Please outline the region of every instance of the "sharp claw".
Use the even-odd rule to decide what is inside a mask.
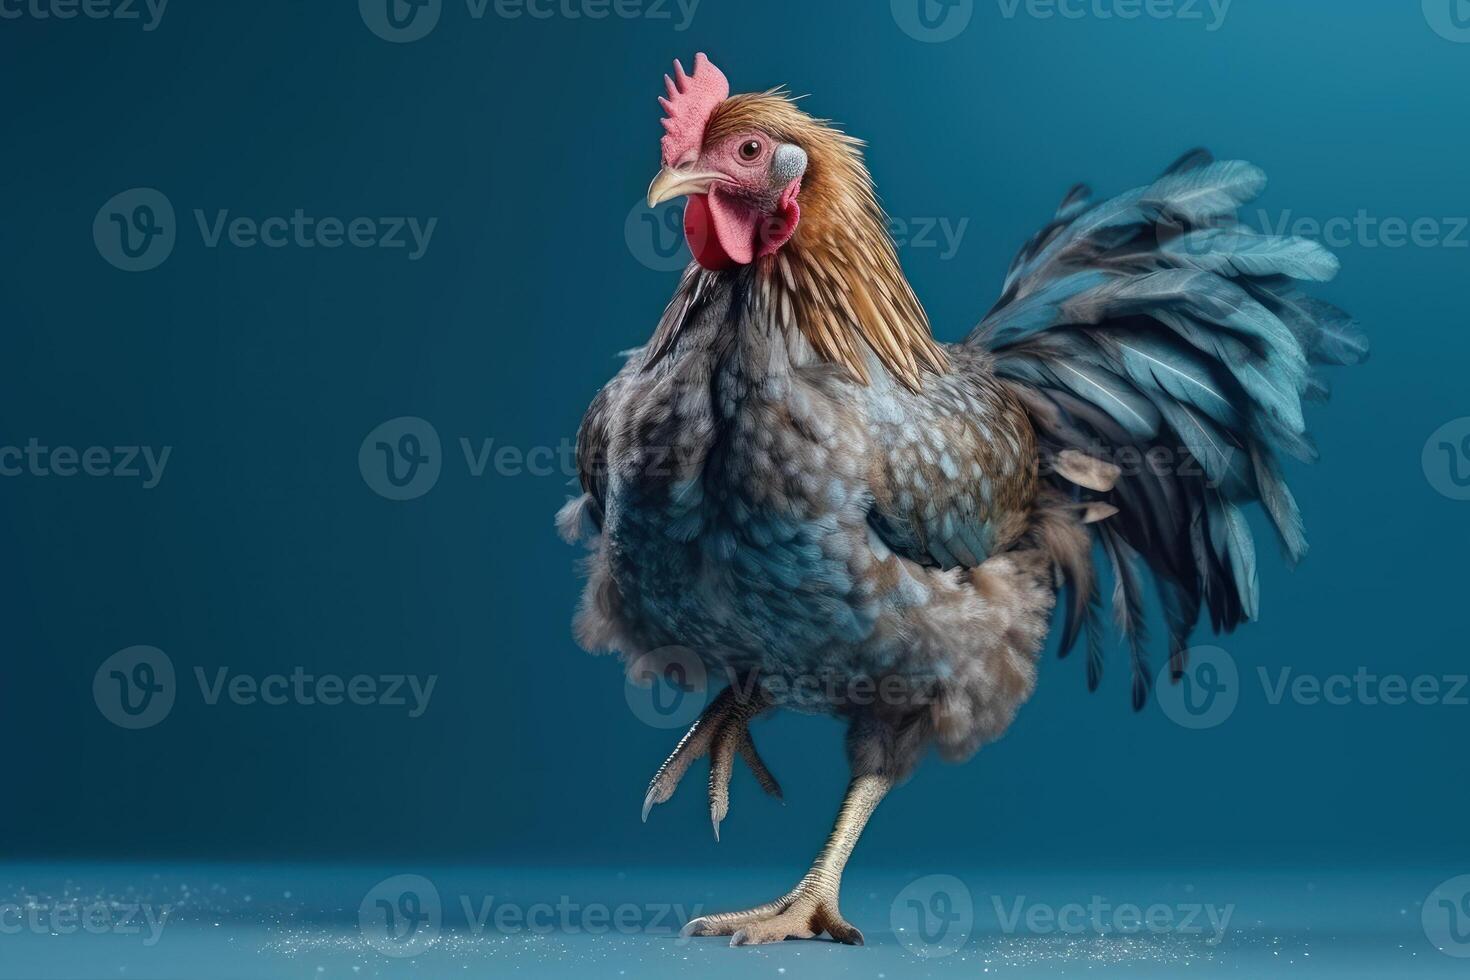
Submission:
[[[740,929],[733,934],[729,945],[732,947],[741,946],[749,944],[749,938],[745,929]]]
[[[655,787],[650,787],[646,795],[642,805],[641,816],[641,822],[646,823],[650,812],[655,803],[655,799],[656,791]]]
[[[706,917],[698,917],[686,923],[681,929],[680,934],[680,938],[689,938],[700,934],[699,930],[703,928],[706,924]]]
[[[714,806],[711,806],[711,817],[714,836],[716,842],[719,842],[720,834],[721,819],[718,814]]]

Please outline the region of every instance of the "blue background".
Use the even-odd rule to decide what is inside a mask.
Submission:
[[[645,340],[677,277],[639,261],[654,245],[626,229],[658,160],[660,77],[671,59],[707,50],[740,91],[784,83],[870,145],[870,167],[893,216],[968,222],[957,254],[910,242],[901,258],[942,339],[960,338],[993,301],[1008,258],[1077,179],[1109,194],[1143,182],[1196,143],[1261,164],[1273,183],[1250,217],[1447,219],[1470,213],[1465,174],[1470,47],[1436,35],[1415,3],[1237,0],[1216,32],[1205,21],[1009,18],[987,1],[955,40],[924,44],[899,29],[887,3],[701,2],[687,31],[664,19],[473,19],[453,0],[429,37],[399,45],[372,35],[351,3],[186,4],[179,0],[153,32],[115,21],[0,20],[4,210],[0,444],[173,446],[163,481],[25,476],[0,478],[1,742],[9,747],[0,850],[8,858],[357,860],[731,869],[761,862],[797,875],[825,833],[847,776],[837,723],[787,715],[757,725],[756,740],[788,792],[784,809],[738,772],[721,845],[711,842],[699,768],[673,801],[639,824],[644,785],[679,733],[644,724],[628,706],[618,663],[581,654],[567,627],[581,584],[550,520],[567,495],[566,475],[470,474],[458,443],[560,447],[622,350]],[[1254,671],[1464,674],[1464,564],[1470,506],[1435,492],[1420,461],[1429,433],[1466,413],[1465,233],[1458,248],[1349,244],[1327,297],[1356,313],[1375,341],[1369,364],[1334,375],[1335,400],[1310,414],[1323,462],[1290,470],[1314,550],[1295,573],[1262,547],[1263,621],[1223,641],[1245,680],[1238,710],[1220,727],[1188,732],[1157,709],[1130,714],[1123,658],[1114,655],[1099,694],[1087,695],[1081,663],[1046,657],[1038,692],[1005,738],[962,767],[929,763],[879,811],[855,861],[901,868],[1426,865],[1426,888],[1470,865],[1464,750],[1470,707],[1269,704]],[[439,675],[429,711],[415,720],[394,708],[204,704],[191,671],[288,672]],[[192,212],[287,216],[298,207],[315,217],[410,215],[440,219],[422,260],[399,250],[205,247]],[[180,674],[178,701],[165,722],[141,732],[115,728],[92,701],[92,677],[106,656],[137,643],[164,649]],[[156,270],[124,273],[101,258],[90,229],[104,201],[134,186],[159,188],[177,210],[178,244]],[[442,476],[425,496],[397,503],[374,493],[358,469],[359,444],[381,422],[407,414],[430,420],[443,442]]]

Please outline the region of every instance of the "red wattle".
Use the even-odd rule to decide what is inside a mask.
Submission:
[[[714,271],[730,269],[739,264],[724,249],[715,230],[714,221],[706,194],[688,195],[684,217],[684,228],[687,242],[695,259],[702,268]]]

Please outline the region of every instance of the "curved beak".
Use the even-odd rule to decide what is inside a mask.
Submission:
[[[682,168],[664,167],[653,180],[648,189],[647,203],[651,209],[663,202],[678,196],[707,193],[710,185],[717,181],[728,179],[723,173],[700,171],[692,167]]]

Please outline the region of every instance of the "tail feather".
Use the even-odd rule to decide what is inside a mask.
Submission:
[[[1066,198],[1056,220],[1066,222],[1062,228],[1047,228],[1027,245],[1013,264],[1004,288],[1001,304],[1006,304],[1014,291],[1023,293],[1040,280],[1048,279],[1056,268],[1119,247],[1138,226],[1156,222],[1202,224],[1226,214],[1233,214],[1237,207],[1255,198],[1265,187],[1265,175],[1255,166],[1242,161],[1198,162],[1164,174],[1152,185],[1130,191],[1064,219],[1063,215],[1076,208],[1075,191]]]
[[[1161,251],[1167,260],[1181,267],[1201,270],[1232,278],[1283,275],[1294,279],[1326,282],[1335,277],[1340,267],[1337,258],[1319,243],[1297,237],[1270,237],[1237,227],[1217,227],[1180,235],[1165,243]]]
[[[1243,507],[1258,501],[1271,520],[1286,557],[1294,563],[1308,551],[1300,510],[1282,475],[1279,455],[1315,460],[1302,411],[1303,399],[1325,400],[1329,389],[1312,367],[1361,363],[1369,343],[1348,314],[1299,290],[1298,282],[1327,282],[1339,272],[1337,258],[1315,241],[1259,233],[1238,223],[1235,211],[1265,188],[1265,174],[1245,161],[1217,161],[1205,150],[1182,155],[1155,183],[1095,204],[1082,184],[1066,195],[1051,222],[1020,251],[1010,267],[1001,298],[967,341],[993,351],[996,370],[1028,409],[1045,453],[1080,452],[1109,459],[1124,471],[1109,493],[1086,492],[1053,474],[1057,489],[1113,504],[1120,512],[1091,529],[1112,570],[1112,615],[1131,652],[1134,708],[1145,703],[1151,682],[1143,617],[1145,583],[1140,561],[1153,575],[1168,632],[1170,667],[1176,678],[1184,667],[1190,633],[1205,610],[1216,632],[1227,632],[1259,615],[1258,559]],[[1088,684],[1095,688],[1101,676],[1100,596],[1094,579],[1070,590],[1062,642],[1063,654],[1085,635],[1089,641]]]
[[[1133,698],[1135,711],[1140,708],[1152,685],[1152,674],[1148,667],[1147,632],[1143,607],[1143,590],[1136,563],[1137,553],[1119,533],[1104,522],[1097,532],[1097,536],[1110,562],[1114,583],[1112,602],[1115,624],[1119,632],[1128,643],[1133,667]]]
[[[1208,149],[1197,147],[1186,152],[1164,171],[1164,175],[1169,175],[1199,168],[1214,162],[1214,156]]]

